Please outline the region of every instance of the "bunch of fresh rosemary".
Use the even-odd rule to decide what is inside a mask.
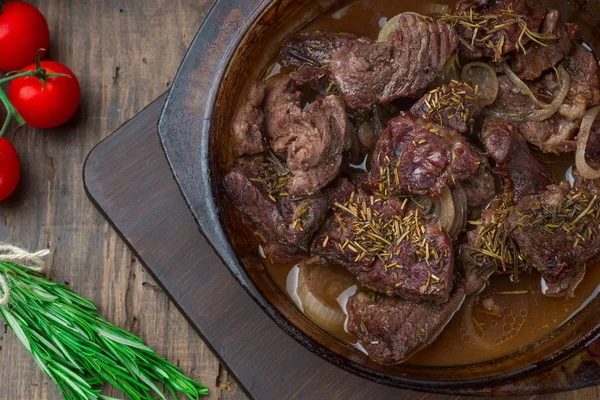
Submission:
[[[162,384],[177,400],[179,391],[190,399],[197,399],[208,392],[207,388],[184,375],[181,370],[158,356],[137,337],[108,323],[98,312],[93,302],[75,294],[63,286],[49,281],[35,271],[14,263],[0,261],[0,276],[3,276],[10,291],[9,302],[0,308],[0,312],[8,325],[31,354],[40,368],[56,382],[65,399],[87,400],[94,399],[112,399],[101,394],[98,387],[105,382],[110,383],[132,400],[166,398],[158,384]]]

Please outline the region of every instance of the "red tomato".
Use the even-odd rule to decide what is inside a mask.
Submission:
[[[44,86],[42,79],[35,77],[28,77],[18,78],[10,82],[8,97],[10,101],[29,126],[40,128],[54,128],[67,122],[75,113],[80,103],[80,86],[78,80],[70,69],[60,63],[52,61],[42,61],[41,66],[48,74],[64,74],[69,76],[48,77]],[[36,65],[30,65],[22,70],[27,71],[36,69]]]
[[[4,200],[13,193],[16,188],[20,178],[20,163],[18,155],[11,143],[6,138],[0,138],[0,201]]]
[[[35,62],[37,52],[41,49],[48,49],[49,41],[49,29],[46,21],[44,17],[37,8],[27,3],[15,1],[0,6],[0,71],[5,72],[9,72],[17,70]],[[42,59],[46,52],[39,52]]]

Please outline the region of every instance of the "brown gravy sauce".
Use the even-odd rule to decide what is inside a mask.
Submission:
[[[543,296],[540,275],[535,272],[520,274],[517,282],[513,282],[511,275],[496,275],[491,278],[489,286],[475,299],[467,299],[461,308],[431,345],[412,356],[406,363],[427,366],[448,366],[465,365],[483,362],[512,354],[542,339],[564,324],[600,292],[600,265],[588,265],[585,278],[578,288],[575,297],[555,299]],[[413,0],[396,1],[374,0],[362,0],[319,16],[301,30],[318,30],[336,32],[348,32],[375,39],[381,27],[388,19],[402,12],[411,11],[429,15],[442,14],[453,1],[441,1],[434,4],[429,1]],[[293,302],[297,302],[297,265],[302,259],[295,260],[285,264],[274,264],[264,257],[264,251],[257,240],[256,251],[263,256],[263,265],[270,276],[283,293]],[[569,169],[574,163],[573,155],[551,158],[539,157],[555,175],[557,181],[568,179]],[[344,325],[328,329],[329,334],[350,345],[356,346],[356,339],[344,330]],[[577,14],[571,9],[561,4],[560,9],[564,19],[577,23]],[[332,265],[332,279],[337,275],[347,279],[351,275],[341,267]],[[337,297],[324,299],[327,303],[342,308]],[[265,71],[265,76],[279,72],[278,65],[273,65]],[[580,24],[582,36],[587,38],[585,27]],[[345,299],[356,291],[350,286]],[[555,2],[549,1],[548,6],[556,6]]]

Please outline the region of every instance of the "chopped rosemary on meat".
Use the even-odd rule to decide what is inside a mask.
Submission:
[[[511,237],[509,228],[505,222],[512,207],[509,196],[504,196],[504,198],[497,200],[497,205],[489,222],[483,223],[479,221],[475,222],[469,222],[470,224],[479,225],[478,232],[480,238],[478,242],[478,246],[464,246],[464,250],[466,251],[480,271],[489,271],[491,266],[495,270],[501,273],[514,273],[517,280],[519,270],[527,268],[524,258]]]
[[[467,93],[467,89],[475,94],[475,90],[467,83],[453,80],[452,82],[455,86],[448,85],[444,84],[431,90],[425,95],[424,100],[427,107],[427,113],[421,116],[428,121],[434,120],[439,121],[439,125],[443,125],[443,114],[449,112],[453,114],[446,115],[448,119],[456,119],[466,123],[469,117],[465,107],[466,100],[475,101],[474,97]],[[437,132],[442,128],[434,126],[431,122],[424,128],[432,132]]]
[[[250,178],[251,181],[265,184],[267,188],[268,192],[268,196],[271,201],[275,203],[281,197],[288,197],[289,193],[284,190],[290,178],[290,174],[287,168],[284,172],[278,171],[273,168],[267,171],[266,176],[254,178]]]
[[[527,26],[526,17],[514,12],[510,4],[506,9],[502,9],[498,14],[482,14],[470,8],[457,14],[447,14],[439,18],[438,21],[449,22],[454,28],[458,25],[466,30],[471,32],[471,39],[470,43],[463,39],[460,39],[464,45],[470,48],[474,48],[476,44],[480,44],[493,50],[495,55],[493,61],[500,62],[502,58],[504,44],[506,38],[504,34],[496,35],[496,34],[517,23],[521,31],[516,44],[519,50],[526,54],[526,50],[523,44],[524,36],[540,45],[547,46],[542,40],[556,40],[557,36],[553,34],[546,34],[531,31]]]
[[[338,214],[338,222],[341,226],[351,230],[354,235],[353,240],[347,240],[339,246],[342,252],[348,250],[356,254],[355,263],[363,260],[372,261],[378,259],[385,264],[385,271],[392,268],[403,269],[403,266],[395,262],[390,262],[394,255],[393,251],[399,252],[398,245],[404,242],[411,242],[413,254],[417,259],[424,260],[428,265],[433,261],[443,266],[443,258],[447,256],[447,250],[441,251],[435,242],[427,237],[421,213],[418,209],[410,210],[405,216],[395,215],[387,220],[372,206],[376,203],[388,201],[380,196],[371,196],[367,199],[360,200],[355,191],[345,204],[335,203],[334,207],[340,211],[349,214],[353,217],[351,227],[346,227],[341,217]],[[434,285],[443,283],[441,279],[430,274],[426,284],[420,289],[423,293],[436,289]],[[401,205],[402,209],[406,209],[407,197]]]
[[[569,235],[573,238],[573,247],[577,247],[580,243],[590,239],[594,233],[587,222],[586,217],[591,217],[593,221],[597,221],[600,216],[600,203],[596,195],[593,196],[585,190],[579,189],[573,189],[554,207],[548,207],[542,204],[536,204],[531,209],[526,212],[518,212],[521,219],[517,224],[519,230],[525,227],[540,229],[551,235],[560,230]]]

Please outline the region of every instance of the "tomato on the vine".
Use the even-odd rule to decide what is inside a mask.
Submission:
[[[4,200],[13,193],[16,188],[20,178],[20,163],[18,155],[11,143],[6,138],[0,138],[0,201]]]
[[[44,17],[38,9],[32,5],[19,1],[14,1],[4,5],[0,4],[0,71],[7,73],[24,67],[32,63],[36,60],[36,55],[40,49],[47,49],[49,44],[49,29],[46,21]],[[40,52],[41,59],[45,54],[45,50]]]
[[[76,77],[70,69],[60,63],[52,61],[42,61],[40,65],[45,71],[46,77],[23,77],[11,80],[8,95],[10,101],[21,116],[30,126],[43,129],[56,127],[65,123],[75,114],[80,102],[80,86]],[[36,64],[23,68],[23,71],[36,71]],[[55,74],[61,74],[66,76],[51,76]]]

